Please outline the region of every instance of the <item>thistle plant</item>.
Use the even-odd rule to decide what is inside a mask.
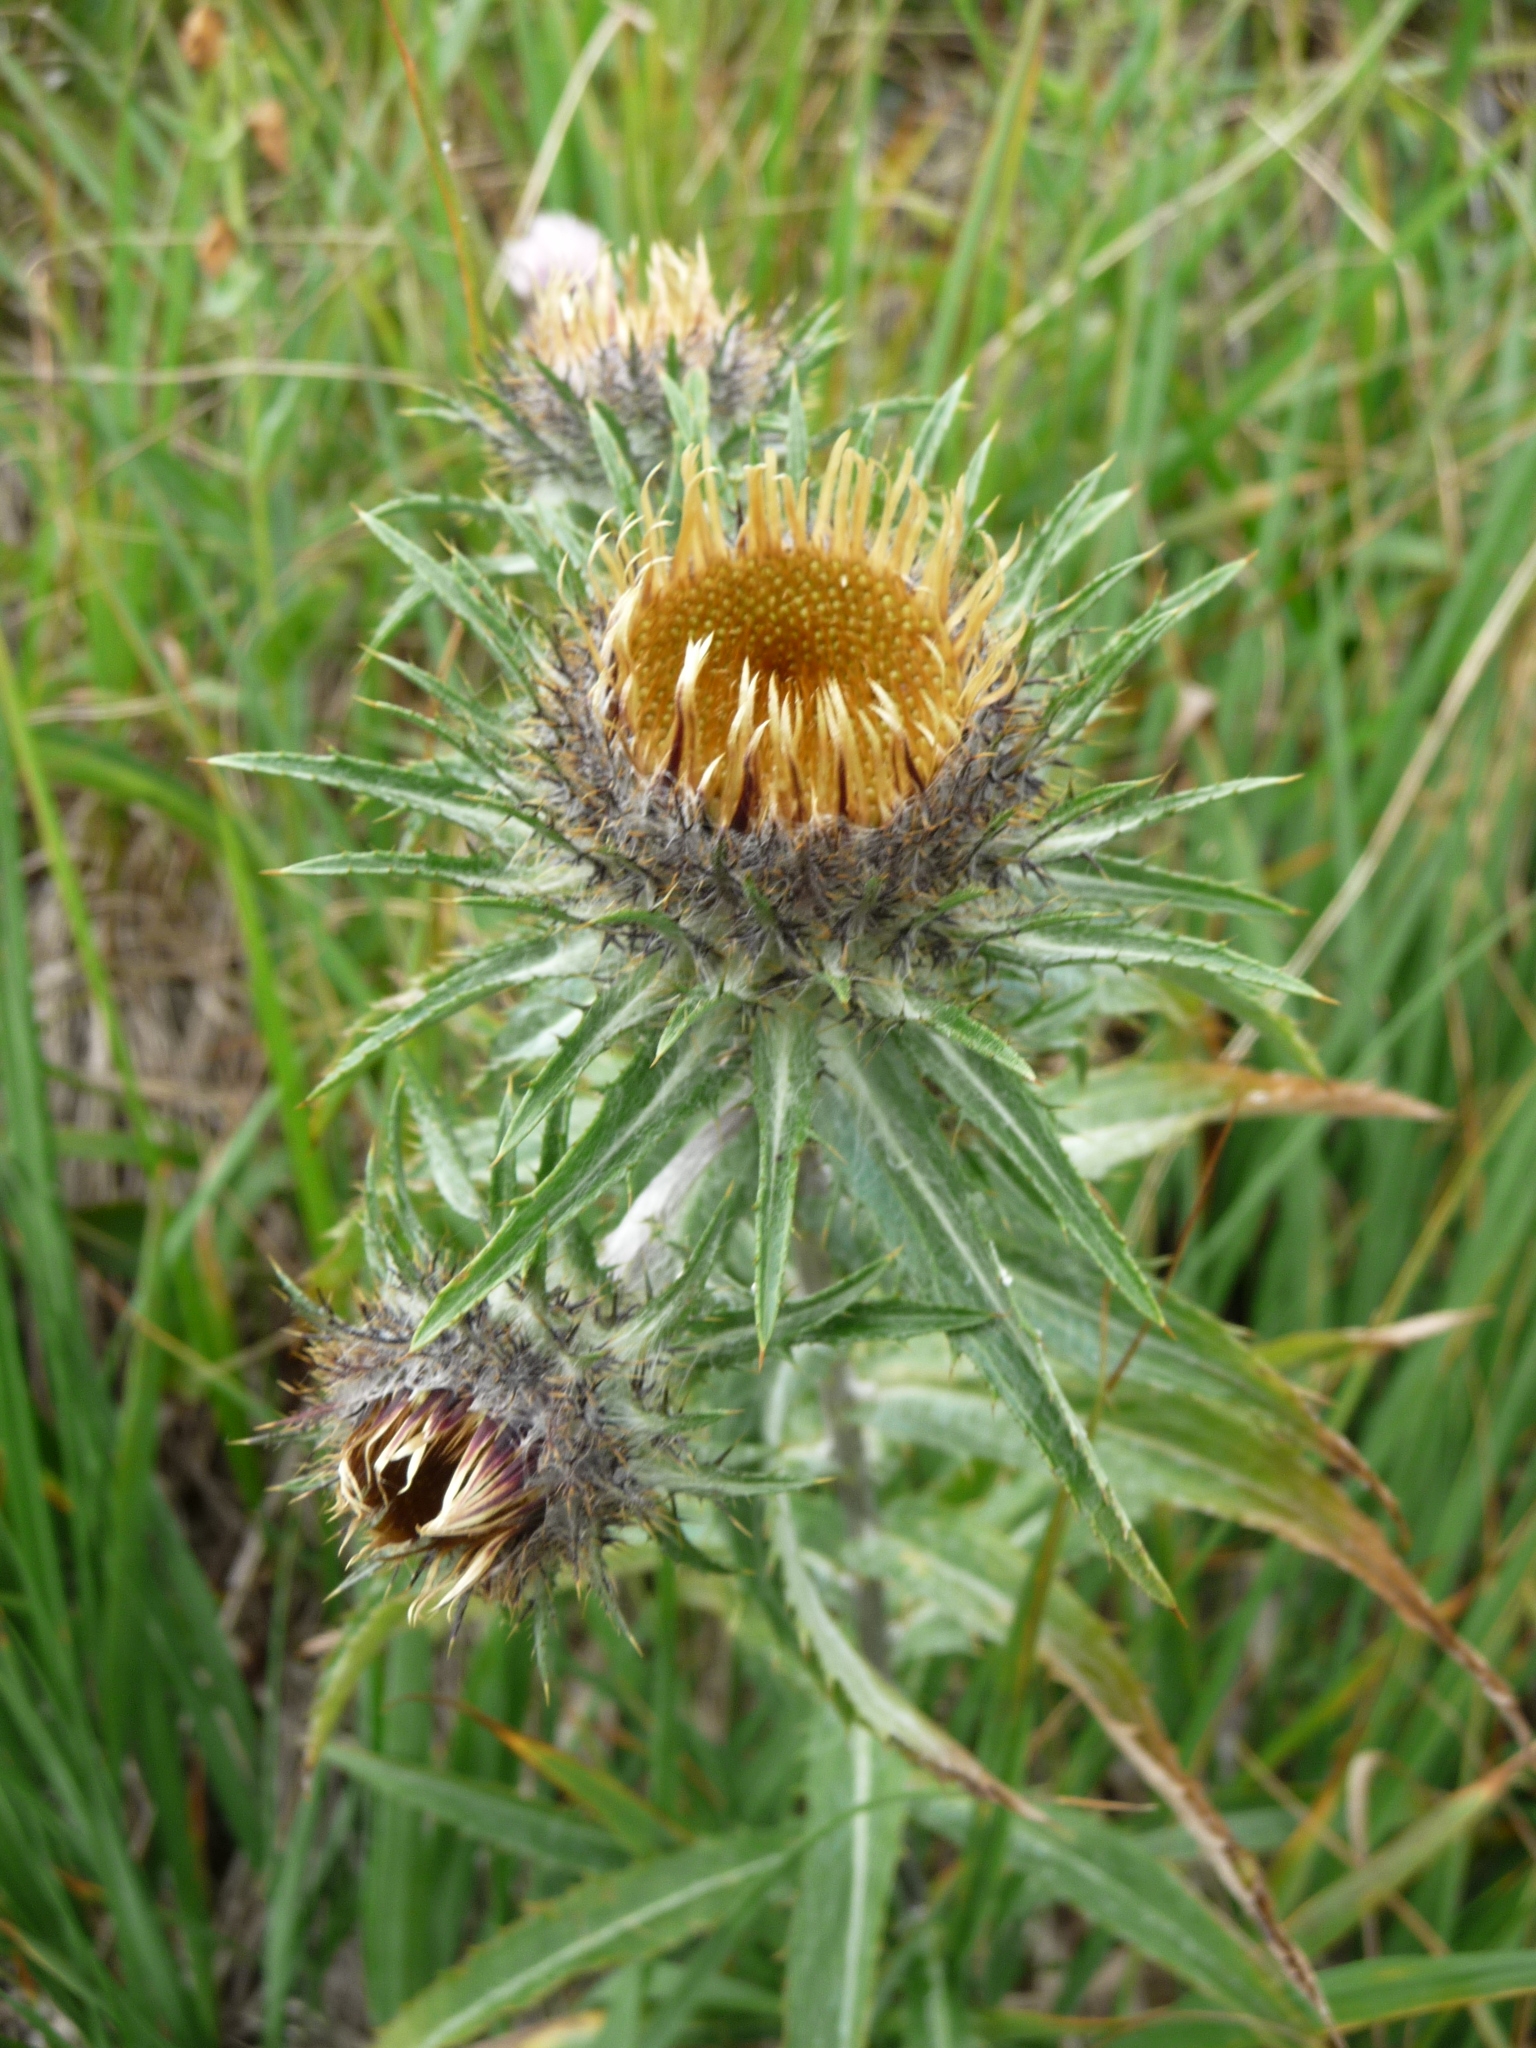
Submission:
[[[670,454],[675,396],[685,377],[703,379],[711,433],[724,446],[782,395],[794,372],[811,366],[825,350],[831,327],[825,316],[793,326],[784,312],[763,323],[752,318],[738,296],[720,305],[702,240],[692,253],[655,242],[642,269],[638,253],[601,252],[589,277],[554,273],[535,285],[527,318],[466,417],[486,434],[506,464],[523,480],[600,496],[606,474],[600,444],[611,439],[644,471]]]
[[[615,1561],[664,1549],[740,1579],[847,1714],[929,1771],[1028,1816],[1007,1742],[978,1757],[912,1703],[901,1662],[958,1625],[1042,1657],[1185,1824],[1269,1946],[1278,2026],[1332,2027],[1318,1980],[1107,1629],[1055,1570],[1092,1544],[1154,1602],[1171,1598],[1137,1523],[1165,1502],[1282,1537],[1347,1569],[1471,1674],[1521,1743],[1530,1733],[1509,1686],[1452,1628],[1342,1481],[1375,1479],[1242,1338],[1153,1281],[1088,1177],[1217,1119],[1303,1107],[1414,1115],[1404,1099],[1216,1065],[1203,1095],[1186,1068],[1102,1058],[1110,1025],[1200,1010],[1250,1022],[1282,1061],[1316,1066],[1288,1005],[1310,990],[1201,927],[1281,908],[1248,886],[1167,869],[1136,850],[1169,821],[1257,785],[1172,789],[1092,779],[1083,742],[1136,662],[1240,571],[1224,566],[1110,626],[1145,558],[1074,581],[1074,565],[1127,499],[1095,471],[1032,534],[990,536],[983,507],[986,444],[950,489],[932,482],[964,394],[810,433],[787,322],[718,308],[704,260],[661,252],[580,286],[549,286],[495,396],[514,489],[484,504],[528,568],[514,589],[493,557],[422,545],[405,527],[438,507],[418,498],[365,516],[376,537],[485,650],[493,688],[379,654],[428,707],[403,713],[431,746],[413,761],[241,754],[223,766],[326,783],[412,817],[407,843],[301,862],[294,874],[381,876],[450,892],[466,906],[463,952],[361,1020],[323,1088],[394,1073],[361,1207],[372,1295],[348,1320],[314,1310],[316,1383],[300,1417],[365,1569],[410,1566],[419,1600],[460,1613],[472,1594],[518,1603],[569,1578],[623,1610]],[[1018,1565],[1000,1615],[976,1596],[984,1567],[884,1533],[859,1464],[868,1443],[979,1450],[1028,1480],[1012,1523],[990,1533]],[[867,1504],[817,1551],[802,1488],[831,1476]],[[430,1088],[407,1047],[453,1019],[452,1086]]]

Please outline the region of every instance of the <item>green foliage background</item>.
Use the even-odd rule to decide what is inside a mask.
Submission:
[[[1040,1509],[1034,1556],[1063,1541],[1057,1654],[1020,1655],[1012,1585],[988,1570],[999,1470],[986,1455],[881,1437],[866,1571],[966,1632],[902,1667],[915,1703],[1032,1794],[1129,1807],[1050,1806],[1050,1826],[967,1806],[828,1710],[792,1649],[719,1580],[640,1555],[624,1584],[635,1642],[572,1606],[543,1691],[525,1634],[480,1617],[451,1650],[386,1600],[359,1614],[323,1604],[340,1571],[320,1521],[266,1488],[274,1460],[243,1441],[285,1398],[267,1255],[343,1294],[360,1263],[346,1209],[377,1091],[303,1102],[360,1007],[433,965],[465,932],[449,900],[266,879],[276,866],[357,843],[359,824],[320,789],[238,782],[197,764],[232,748],[394,750],[359,644],[384,637],[430,668],[476,657],[433,603],[401,611],[395,566],[352,511],[415,490],[476,492],[480,451],[417,405],[471,375],[493,257],[554,120],[571,115],[542,196],[624,237],[705,233],[722,283],[841,301],[847,342],[828,370],[827,409],[974,374],[944,465],[951,476],[995,423],[993,532],[1027,526],[1106,455],[1137,494],[1093,544],[1087,572],[1156,541],[1140,597],[1246,556],[1232,590],[1164,639],[1094,743],[1110,773],[1296,778],[1172,828],[1184,867],[1278,892],[1300,915],[1232,925],[1244,948],[1279,966],[1355,872],[1369,883],[1317,957],[1323,1066],[1440,1104],[1443,1122],[1258,1120],[1174,1142],[1102,1183],[1144,1256],[1181,1254],[1180,1294],[1244,1324],[1394,1490],[1414,1564],[1461,1629],[1529,1697],[1536,1537],[1532,842],[1536,640],[1519,604],[1491,647],[1478,638],[1536,539],[1534,19],[1515,5],[1339,7],[665,5],[617,30],[568,0],[395,4],[420,108],[382,10],[232,6],[224,61],[194,76],[162,11],[129,1],[8,17],[0,50],[5,312],[0,840],[6,1289],[1,1293],[0,1986],[43,2039],[467,2041],[548,2010],[547,2043],[1047,2039],[1129,2028],[1174,2044],[1295,2038],[1307,2023],[1179,1830],[1114,1753],[1107,1675],[1063,1677],[1096,1611],[1182,1767],[1205,1781],[1348,2025],[1421,2041],[1529,2039],[1536,1818],[1496,1721],[1471,1682],[1335,1567],[1225,1521],[1154,1506],[1139,1524],[1181,1614],[1154,1610]],[[1142,1048],[1164,1060],[1208,1054],[1220,1027],[1196,1011]],[[286,173],[256,154],[247,116],[275,97],[292,144]],[[217,279],[194,250],[215,215],[238,245]],[[595,34],[603,50],[575,110],[561,95]],[[462,216],[468,307],[444,196]]]

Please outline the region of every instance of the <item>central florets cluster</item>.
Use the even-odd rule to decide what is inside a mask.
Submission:
[[[979,708],[1005,693],[1013,681],[1008,645],[981,646],[1003,579],[995,553],[983,574],[955,598],[952,588],[965,528],[960,494],[945,501],[938,537],[920,561],[929,512],[927,495],[912,483],[910,457],[888,491],[877,527],[871,524],[871,501],[881,473],[843,438],[828,460],[812,517],[807,486],[779,472],[773,456],[746,472],[746,512],[733,536],[725,528],[711,470],[690,453],[684,460],[684,504],[674,546],[650,515],[636,538],[614,544],[606,559],[617,592],[598,653],[598,692],[643,778],[665,775],[694,791],[715,826],[740,830],[841,821],[883,827],[909,798],[929,785]]]

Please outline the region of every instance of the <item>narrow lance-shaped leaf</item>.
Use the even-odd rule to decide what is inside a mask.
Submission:
[[[437,1297],[414,1335],[420,1346],[452,1324],[522,1266],[543,1234],[559,1228],[595,1197],[640,1153],[703,1108],[723,1083],[718,1057],[729,1019],[725,1009],[660,1062],[653,1062],[643,1044],[606,1094],[595,1121],[532,1192],[514,1204],[499,1230]]]
[[[980,1058],[968,1048],[930,1030],[908,1027],[924,1069],[1008,1167],[1044,1202],[1067,1235],[1082,1248],[1117,1289],[1152,1322],[1162,1322],[1162,1312],[1149,1283],[1113,1220],[1108,1216],[1064,1150],[1051,1112],[1027,1083],[998,1061]]]
[[[1111,463],[1107,462],[1077,482],[1025,546],[1008,575],[1000,617],[1009,626],[1033,611],[1050,574],[1076,544],[1087,538],[1133,496],[1129,488],[1099,496]]]
[[[506,857],[453,856],[427,852],[377,851],[350,851],[308,858],[285,866],[276,872],[291,877],[354,876],[440,884],[467,895],[488,896],[515,908],[561,918],[575,915],[560,903],[556,892],[569,889],[569,877],[555,876],[555,887],[548,892],[530,893],[528,882],[509,872]]]
[[[1253,2048],[1256,2042],[1294,2048],[1299,2021],[1304,2028],[1309,2010],[1276,1971],[1267,1954],[1127,1831],[1083,1812],[1057,1808],[1042,1824],[1011,1818],[1007,1826],[1007,1858],[1013,1869],[1028,1876],[1031,1902],[1061,1901],[1072,1905],[1089,1920],[1196,1989],[1219,2008],[1245,2015],[1238,2029],[1243,2048]],[[973,1820],[957,1801],[923,1803],[921,1817],[959,1847],[967,1842]]]
[[[1296,1940],[1312,1950],[1324,1949],[1355,1926],[1363,1915],[1411,1882],[1450,1845],[1458,1841],[1507,1794],[1513,1784],[1531,1767],[1529,1752],[1518,1752],[1491,1771],[1457,1790],[1341,1877],[1305,1901],[1290,1917],[1290,1929]]]
[[[367,530],[401,562],[416,582],[423,584],[451,615],[461,619],[489,650],[498,655],[512,679],[524,682],[525,651],[500,593],[476,566],[461,555],[439,560],[375,514],[363,510],[359,515]]]
[[[1004,943],[987,945],[987,955],[1019,965],[1041,966],[1104,963],[1132,969],[1159,967],[1198,974],[1241,991],[1321,1000],[1317,991],[1295,977],[1219,943],[1163,930],[1131,921],[1078,913],[1050,912],[1022,921]]]
[[[1065,1149],[1082,1174],[1094,1179],[1123,1161],[1144,1156],[1166,1144],[1177,1142],[1206,1124],[1235,1120],[1306,1115],[1348,1118],[1395,1118],[1434,1123],[1446,1114],[1434,1104],[1366,1082],[1321,1080],[1280,1070],[1260,1070],[1214,1062],[1160,1062],[1134,1058],[1093,1069],[1082,1083],[1067,1074],[1048,1084],[1045,1094],[1056,1114]]]
[[[455,1213],[483,1225],[486,1220],[485,1202],[474,1185],[456,1132],[441,1103],[410,1064],[405,1065],[403,1077],[422,1150],[432,1180],[442,1198]]]
[[[1138,659],[1151,650],[1177,622],[1231,584],[1247,565],[1243,560],[1223,564],[1162,599],[1095,649],[1080,679],[1058,698],[1050,724],[1056,745],[1064,745],[1078,737],[1110,697],[1119,681]]]
[[[1087,817],[1076,811],[1047,815],[1031,844],[1042,851],[1045,860],[1085,854],[1104,844],[1172,817],[1201,809],[1210,804],[1285,785],[1289,777],[1249,777],[1136,801],[1115,802],[1115,788],[1093,792],[1086,802]]]
[[[1084,1427],[1066,1400],[1047,1363],[1038,1336],[1021,1321],[1005,1291],[995,1250],[977,1225],[958,1166],[935,1127],[932,1101],[893,1044],[866,1055],[842,1033],[829,1038],[827,1056],[854,1117],[849,1149],[869,1153],[878,1179],[863,1176],[863,1192],[877,1204],[890,1240],[901,1242],[925,1289],[955,1291],[992,1310],[995,1320],[962,1337],[961,1346],[977,1363],[1004,1404],[1037,1443],[1087,1519],[1102,1546],[1155,1600],[1171,1605],[1171,1595],[1107,1480]],[[858,1193],[861,1179],[858,1157],[844,1160]]]
[[[912,482],[919,486],[925,484],[958,413],[969,375],[966,371],[952,383],[934,402],[912,444]]]
[[[1027,1060],[1008,1040],[978,1020],[958,1004],[910,995],[905,998],[903,1006],[906,1015],[928,1026],[931,1031],[1010,1070],[1026,1083],[1033,1083],[1036,1075]]]
[[[802,1004],[782,1009],[765,1007],[759,1012],[753,1038],[753,1104],[759,1136],[759,1160],[755,1218],[754,1290],[756,1327],[760,1356],[766,1353],[778,1314],[793,1225],[799,1165],[810,1127],[818,1059],[815,1018]]]
[[[800,1831],[735,1831],[681,1851],[642,1862],[617,1875],[584,1880],[538,1911],[529,1913],[475,1949],[408,2004],[377,2034],[375,2048],[456,2048],[485,2034],[496,2022],[545,1999],[573,1979],[666,1953],[716,1926],[748,1896],[787,1872],[799,1849]]]
[[[784,2048],[864,2048],[873,2015],[876,1969],[888,1919],[905,1824],[906,1767],[862,1725],[849,1728],[827,1708],[813,1718],[808,1735],[806,1817],[815,1834],[802,1863],[788,1937],[784,1995]]]
[[[1029,640],[1030,667],[1037,672],[1053,650],[1103,598],[1150,558],[1150,550],[1117,562],[1093,577],[1072,595],[1039,616]]]
[[[1055,864],[1051,870],[1052,886],[1073,901],[1108,906],[1178,908],[1200,915],[1247,915],[1288,916],[1296,914],[1293,907],[1261,890],[1204,875],[1164,869],[1150,862],[1100,855],[1082,864]]]
[[[1321,1973],[1321,1981],[1339,2024],[1351,2029],[1453,2007],[1536,1993],[1536,1947],[1443,1955],[1395,1955],[1347,1963]]]

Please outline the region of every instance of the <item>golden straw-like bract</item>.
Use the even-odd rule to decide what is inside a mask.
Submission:
[[[615,593],[596,655],[600,696],[643,778],[666,774],[697,793],[710,820],[723,830],[805,826],[837,819],[882,827],[913,794],[927,788],[978,710],[1012,688],[1011,645],[984,637],[1007,567],[989,545],[989,563],[975,581],[957,588],[956,572],[966,531],[962,491],[944,497],[937,535],[923,553],[930,499],[913,483],[911,454],[888,489],[877,521],[870,507],[882,474],[843,436],[827,461],[812,510],[809,483],[793,484],[772,455],[745,472],[746,509],[734,536],[727,531],[708,454],[684,453],[682,514],[673,546],[646,496],[639,529],[606,545],[602,558]]]
[[[632,249],[616,258],[604,249],[590,279],[556,275],[539,287],[519,338],[523,346],[582,398],[601,395],[593,368],[615,347],[626,356],[662,356],[674,347],[683,368],[708,368],[725,332],[741,315],[741,302],[735,298],[723,309],[715,295],[709,263],[702,242],[690,253],[658,241],[651,246],[642,276],[637,252]]]

